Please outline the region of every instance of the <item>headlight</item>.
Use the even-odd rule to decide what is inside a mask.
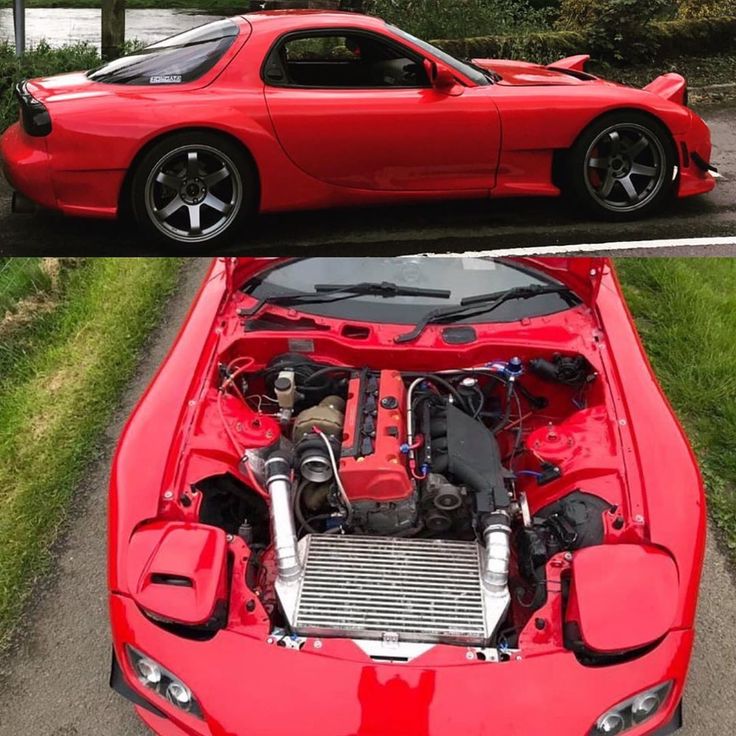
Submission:
[[[612,708],[601,716],[590,733],[590,736],[616,736],[644,722],[657,713],[669,696],[673,683],[670,681],[654,688],[644,691]]]
[[[189,713],[199,718],[204,718],[196,700],[187,685],[157,662],[129,646],[125,646],[132,667],[140,683],[148,690],[165,699],[178,709]]]

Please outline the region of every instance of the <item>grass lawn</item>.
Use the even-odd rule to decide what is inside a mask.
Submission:
[[[618,259],[616,264],[628,300],[651,361],[666,392],[684,424],[695,447],[706,479],[710,515],[722,532],[735,561],[736,553],[736,259],[721,258],[677,258],[673,259]]]
[[[167,259],[95,259],[60,263],[54,260],[21,259],[0,263],[0,296],[13,293],[22,299],[14,314],[0,313],[0,541],[0,650],[6,641],[37,576],[49,563],[49,549],[67,513],[74,513],[73,491],[98,446],[100,434],[108,422],[120,394],[135,368],[137,355],[177,280],[179,261]]]

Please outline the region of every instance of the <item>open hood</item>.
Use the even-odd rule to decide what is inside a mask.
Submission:
[[[553,65],[548,67],[540,65],[518,61],[481,59],[472,59],[473,63],[496,73],[502,78],[496,83],[506,86],[576,86],[594,83],[601,83],[597,78],[590,76],[579,70],[571,67]]]

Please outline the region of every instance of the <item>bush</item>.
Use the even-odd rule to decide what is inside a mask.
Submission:
[[[494,36],[476,37],[454,40],[439,40],[434,42],[449,53],[462,58],[503,58],[527,60],[545,64],[585,51],[587,44],[584,34],[570,31],[558,31],[560,32],[532,33],[515,36]]]
[[[585,31],[556,31],[543,33],[530,33],[512,36],[487,36],[433,41],[438,45],[452,54],[462,57],[485,58],[515,58],[541,63],[549,63],[565,56],[593,52],[597,59],[610,62],[621,61],[621,56],[594,50]],[[710,51],[724,52],[736,46],[736,17],[712,19],[654,22],[648,31],[654,47],[658,50],[657,58],[662,59],[689,56],[700,56]]]
[[[720,53],[732,53],[736,46],[736,17],[729,18],[707,18],[691,20],[680,20],[653,24],[652,33],[661,58],[672,58],[682,56],[693,56]]]
[[[22,79],[92,68],[100,63],[99,55],[95,48],[89,44],[79,43],[59,48],[52,48],[43,41],[19,60],[15,57],[13,47],[6,43],[0,43],[0,132],[6,129],[17,117],[17,106],[13,93],[13,86]]]
[[[652,31],[652,22],[666,16],[673,8],[673,0],[562,0],[558,25],[562,29],[584,31],[589,41],[591,49],[595,54],[618,60],[632,60],[651,59],[656,53],[656,35]]]
[[[521,31],[540,30],[548,27],[557,13],[554,2],[549,3],[545,0],[456,0],[452,3],[445,0],[364,0],[363,5],[365,11],[383,18],[422,38],[442,37],[447,38],[457,38],[483,34],[508,34]]]
[[[736,16],[736,0],[679,0],[677,12],[679,18],[686,19],[693,19],[732,16]]]

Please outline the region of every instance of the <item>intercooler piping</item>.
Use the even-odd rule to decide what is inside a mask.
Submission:
[[[266,462],[266,481],[271,503],[271,516],[272,534],[278,569],[278,579],[285,583],[298,580],[302,573],[302,564],[299,557],[294,519],[292,511],[292,489],[291,476],[292,464],[290,456],[282,450],[276,450]]]
[[[487,593],[492,596],[501,598],[510,597],[508,587],[510,552],[510,539],[511,531],[509,514],[503,511],[497,511],[489,516],[483,534],[485,545],[485,561],[482,577],[483,585]]]

